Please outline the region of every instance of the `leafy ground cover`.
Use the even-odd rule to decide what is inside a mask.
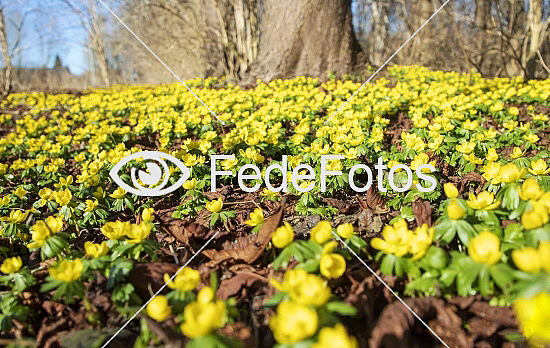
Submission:
[[[306,77],[262,83],[245,90],[217,77],[186,82],[223,122],[219,122],[183,85],[123,86],[87,91],[81,95],[30,93],[9,95],[0,105],[0,138],[1,296],[0,328],[2,345],[99,346],[123,326],[109,346],[272,347],[353,347],[436,346],[441,344],[379,280],[383,279],[445,343],[452,347],[525,345],[542,346],[550,342],[550,223],[550,169],[548,165],[550,80],[485,79],[477,74],[431,71],[420,66],[388,68],[388,75],[359,91],[349,104],[343,104],[361,85],[351,79],[320,81]],[[108,172],[127,155],[146,150],[163,151],[182,161],[191,171],[191,178],[171,194],[152,198],[130,194],[115,184]],[[263,177],[268,166],[286,164],[289,171],[308,163],[320,174],[322,155],[342,154],[344,159],[327,161],[327,170],[344,172],[342,176],[329,176],[324,185],[318,176],[287,183],[287,192],[270,192],[262,180],[248,180],[249,187],[258,184],[259,191],[242,190],[237,177],[241,166],[257,164]],[[373,169],[380,157],[388,168],[365,193],[357,193],[350,188],[349,169],[360,163]],[[425,193],[417,187],[430,183],[415,170],[422,164],[433,164],[436,189]],[[218,161],[217,169],[232,172],[218,177],[215,192],[211,192],[211,154],[236,156]],[[267,174],[275,188],[292,178],[275,169]],[[130,183],[132,166],[146,169],[144,161],[124,166],[119,176]],[[411,167],[412,185],[407,184],[408,172],[396,166],[392,183],[387,171],[400,163]],[[362,187],[368,180],[367,171],[357,171],[354,183]],[[168,183],[176,183],[182,172],[171,164]],[[125,327],[126,321],[160,289],[160,293]]]

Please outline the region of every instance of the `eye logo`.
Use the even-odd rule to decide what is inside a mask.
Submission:
[[[190,170],[179,160],[173,156],[159,151],[143,151],[125,157],[116,164],[111,170],[109,174],[116,184],[127,191],[134,194],[142,196],[159,196],[167,194],[181,187],[186,180],[190,177]],[[131,168],[130,175],[134,187],[132,187],[122,180],[118,173],[122,167],[131,161],[142,158],[147,168],[147,171],[139,170],[134,167]],[[168,188],[163,188],[168,182],[170,172],[167,163],[163,160],[168,160],[176,165],[181,170],[181,176],[177,182]],[[151,188],[143,187],[138,181],[137,175],[142,183],[150,186],[157,185]]]

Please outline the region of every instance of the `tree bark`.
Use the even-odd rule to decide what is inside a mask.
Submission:
[[[260,35],[259,40],[258,59],[249,69],[249,77],[256,78],[268,81],[278,78],[297,76],[326,77],[327,71],[331,71],[337,75],[348,73],[355,67],[357,55],[361,50],[352,28],[351,0],[264,0],[260,5],[259,13],[260,17],[259,21]]]
[[[11,59],[8,49],[8,45],[6,32],[4,18],[3,8],[0,5],[0,43],[2,47],[2,51],[5,68],[5,78],[3,86],[3,90],[1,92],[1,97],[5,97],[10,93],[11,89],[11,84],[12,80],[11,75],[12,70]]]
[[[542,0],[530,0],[529,3],[528,22],[529,30],[529,47],[525,56],[526,78],[531,79],[535,78],[536,65],[537,53],[543,40],[542,39],[544,28],[542,20]]]
[[[110,87],[110,81],[108,69],[108,65],[107,56],[100,26],[100,19],[98,14],[95,8],[93,0],[89,0],[89,8],[91,20],[90,27],[90,32],[89,32],[92,49],[95,54],[98,64],[103,82],[105,87]]]
[[[388,17],[388,8],[386,4],[378,1],[371,1],[372,11],[372,33],[373,37],[372,44],[370,60],[371,63],[376,66],[380,66],[383,64],[384,56],[384,49],[385,47],[384,42],[387,35]]]

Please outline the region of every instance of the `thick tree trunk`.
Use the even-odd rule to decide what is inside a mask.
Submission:
[[[269,81],[273,79],[296,76],[308,76],[324,78],[329,70],[337,75],[351,72],[356,62],[356,56],[360,51],[360,47],[354,34],[352,26],[351,0],[264,0],[259,11],[260,17],[259,26],[260,30],[259,47],[257,62],[252,65],[249,71],[251,77]]]
[[[378,1],[374,1],[371,3],[372,9],[372,33],[373,37],[371,50],[370,61],[374,66],[381,66],[384,61],[384,47],[385,49],[384,41],[387,35],[388,17],[388,8],[386,4]]]
[[[11,59],[10,55],[9,55],[7,38],[5,26],[3,10],[0,5],[0,44],[2,47],[2,51],[5,68],[5,72],[4,77],[5,78],[2,91],[0,91],[0,96],[4,97],[10,93],[12,80],[11,75],[12,70]]]
[[[110,84],[110,80],[108,68],[107,54],[106,54],[104,42],[102,35],[103,35],[99,23],[100,19],[94,5],[94,1],[89,0],[89,8],[91,20],[90,27],[90,39],[93,51],[97,60],[104,86],[109,88]]]

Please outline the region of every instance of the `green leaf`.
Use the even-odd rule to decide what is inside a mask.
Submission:
[[[343,302],[339,301],[333,301],[326,304],[326,308],[328,311],[336,313],[345,316],[355,316],[357,313],[357,309],[354,307]]]

